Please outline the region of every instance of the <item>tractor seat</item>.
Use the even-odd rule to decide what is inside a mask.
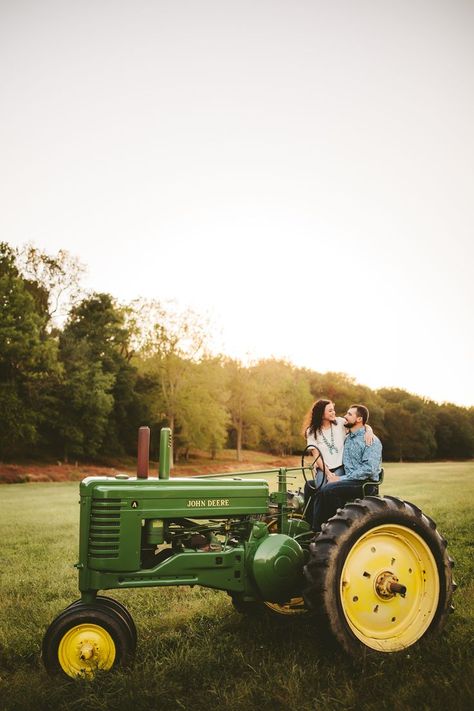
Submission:
[[[379,473],[378,481],[369,480],[362,483],[362,491],[363,497],[371,495],[376,496],[379,494],[379,486],[382,484],[384,476],[384,469],[382,468]]]

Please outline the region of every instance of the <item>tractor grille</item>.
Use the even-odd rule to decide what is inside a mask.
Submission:
[[[121,499],[92,500],[89,540],[89,556],[96,558],[105,558],[109,559],[118,558],[119,552],[120,520],[120,516],[123,503]]]

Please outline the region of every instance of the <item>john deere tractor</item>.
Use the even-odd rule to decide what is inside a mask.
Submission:
[[[434,522],[413,504],[390,496],[368,495],[344,505],[315,536],[304,516],[305,503],[300,492],[287,492],[287,479],[301,470],[312,475],[312,463],[303,459],[301,468],[283,468],[255,473],[170,478],[171,430],[161,429],[158,478],[148,477],[149,428],[140,428],[137,476],[90,477],[80,483],[80,532],[78,569],[80,598],[60,613],[47,630],[43,640],[42,655],[47,671],[73,677],[93,677],[98,670],[108,671],[131,662],[137,643],[137,631],[130,613],[121,603],[98,592],[114,589],[197,585],[227,591],[235,608],[241,613],[307,614],[314,624],[332,635],[348,654],[360,657],[361,653],[392,653],[406,649],[430,633],[441,631],[451,607],[453,563],[446,551],[446,541],[438,532]],[[269,478],[277,481],[277,490],[270,493]]]

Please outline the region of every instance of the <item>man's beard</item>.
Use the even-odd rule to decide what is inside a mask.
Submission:
[[[353,427],[355,423],[350,423],[346,421],[344,424],[344,427],[348,429],[351,429]]]

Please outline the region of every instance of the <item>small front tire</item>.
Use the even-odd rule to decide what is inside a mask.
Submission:
[[[122,618],[129,630],[132,650],[135,651],[137,644],[137,630],[133,619],[129,611],[122,603],[115,599],[107,596],[97,595],[94,602],[89,604],[89,607],[93,607],[96,609],[106,609]],[[81,599],[79,599],[70,604],[66,609],[68,610],[77,606],[84,605]]]
[[[99,671],[108,671],[128,664],[132,659],[133,651],[129,629],[121,617],[111,610],[99,609],[95,605],[75,604],[62,612],[51,624],[45,634],[42,645],[42,657],[46,670],[53,675],[60,674],[70,678],[83,678],[92,679]]]

